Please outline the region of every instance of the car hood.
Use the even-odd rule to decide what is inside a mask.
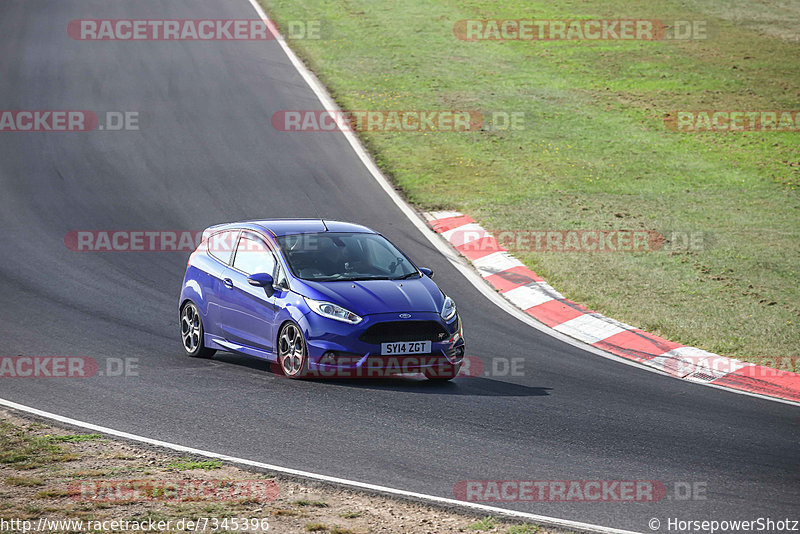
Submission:
[[[416,279],[396,280],[339,281],[331,282],[316,282],[301,280],[296,288],[297,292],[309,298],[331,302],[362,316],[371,314],[395,312],[440,312],[444,301],[442,293],[436,284],[426,276]]]

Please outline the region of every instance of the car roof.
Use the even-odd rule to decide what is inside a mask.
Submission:
[[[357,224],[339,221],[319,219],[263,219],[228,223],[212,226],[206,231],[216,231],[228,228],[249,228],[257,230],[265,230],[275,236],[309,233],[332,232],[377,233],[371,229]]]

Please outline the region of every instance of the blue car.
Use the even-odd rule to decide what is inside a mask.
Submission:
[[[450,380],[458,374],[463,360],[465,347],[460,319],[454,302],[436,286],[432,270],[418,267],[384,236],[364,226],[344,222],[315,219],[277,219],[215,225],[204,232],[203,239],[188,261],[179,303],[180,333],[185,352],[191,357],[211,357],[218,349],[253,356],[275,363],[286,377],[381,377],[398,374],[421,373],[431,380]]]

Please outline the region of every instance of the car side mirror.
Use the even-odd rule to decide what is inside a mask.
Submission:
[[[419,270],[421,272],[429,277],[431,277],[432,278],[434,274],[432,269],[424,267],[420,267]]]
[[[272,275],[265,273],[255,273],[248,276],[247,279],[249,284],[258,287],[263,287],[268,289],[272,289],[274,282]]]

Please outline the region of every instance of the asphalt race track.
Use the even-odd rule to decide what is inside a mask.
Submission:
[[[665,499],[649,503],[495,503],[505,508],[644,532],[649,518],[716,519],[795,518],[800,510],[800,412],[797,407],[675,380],[590,354],[526,326],[488,301],[442,257],[381,190],[340,133],[283,133],[271,128],[269,117],[278,110],[321,108],[320,103],[275,42],[84,42],[68,37],[68,21],[83,18],[252,18],[257,15],[247,0],[4,0],[0,5],[0,109],[139,111],[139,130],[74,133],[0,132],[0,355],[81,355],[96,358],[138,358],[138,376],[99,376],[83,379],[2,379],[0,397],[65,416],[169,442],[308,471],[452,498],[454,484],[461,480],[652,480],[706,484],[706,500]],[[443,386],[416,379],[340,381],[290,381],[271,373],[263,362],[225,353],[207,361],[184,357],[178,336],[177,300],[188,253],[73,252],[63,244],[71,230],[200,230],[216,222],[271,217],[319,217],[356,221],[383,232],[421,265],[433,268],[439,285],[457,301],[464,324],[468,353],[481,359],[524,357],[524,376],[464,377]]]

